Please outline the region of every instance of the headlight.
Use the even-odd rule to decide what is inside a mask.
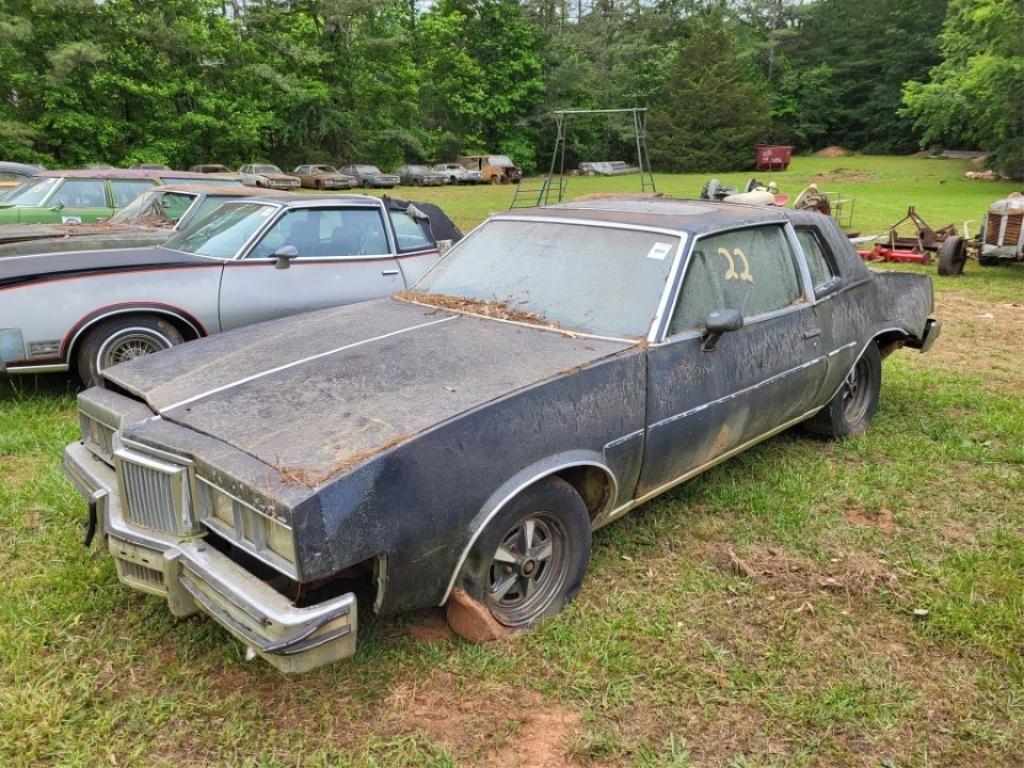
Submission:
[[[266,563],[293,576],[295,575],[295,550],[293,529],[273,514],[273,510],[262,509],[235,496],[206,478],[197,475],[196,482],[197,507],[201,522],[230,541]]]

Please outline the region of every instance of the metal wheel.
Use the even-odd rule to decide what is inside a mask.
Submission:
[[[118,334],[107,339],[101,346],[97,355],[97,366],[100,371],[118,364],[122,363],[157,352],[172,346],[171,340],[152,329],[141,327],[125,329]]]
[[[522,624],[534,616],[545,613],[550,604],[562,593],[568,576],[565,540],[566,532],[560,522],[549,514],[541,512],[524,517],[506,533],[494,554],[488,572],[486,594],[490,611],[501,623],[512,626]]]
[[[871,405],[872,399],[871,391],[868,385],[870,376],[870,361],[862,357],[856,364],[846,379],[841,394],[843,405],[843,416],[847,424],[852,425],[857,424],[864,420]]]
[[[456,583],[469,597],[484,607],[498,623],[513,629],[527,629],[560,612],[579,592],[589,560],[591,544],[591,530],[588,510],[581,497],[569,483],[559,477],[549,477],[537,482],[506,503],[481,529],[467,554]]]
[[[181,343],[184,339],[178,329],[164,318],[151,316],[137,315],[131,316],[113,317],[98,324],[87,332],[75,352],[79,376],[87,386],[94,386],[102,383],[102,371],[113,366],[155,353]]]

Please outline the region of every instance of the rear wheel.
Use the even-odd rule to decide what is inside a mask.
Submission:
[[[946,276],[954,276],[962,274],[967,257],[966,243],[962,237],[952,236],[946,238],[939,250],[938,257],[938,274]]]
[[[813,433],[838,438],[856,436],[866,431],[877,409],[881,383],[881,356],[877,345],[872,341],[850,371],[836,395],[825,407],[803,425],[806,430]]]
[[[96,386],[102,383],[102,371],[115,365],[154,353],[183,342],[182,334],[167,320],[151,316],[127,316],[112,318],[102,322],[88,331],[79,346],[76,357],[77,370],[82,381],[86,386]]]
[[[558,478],[547,478],[526,490],[507,504],[484,528],[468,556],[457,583],[471,598],[486,608],[497,622],[512,629],[526,629],[559,612],[575,597],[581,586],[589,560],[591,545],[591,533],[589,513],[581,497],[567,482]]]

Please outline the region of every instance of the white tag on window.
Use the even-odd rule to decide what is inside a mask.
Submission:
[[[664,260],[671,251],[672,249],[672,243],[656,242],[646,254],[647,258],[658,260]]]

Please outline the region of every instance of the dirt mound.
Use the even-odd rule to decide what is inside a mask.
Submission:
[[[838,145],[830,145],[814,153],[813,156],[818,157],[842,157],[854,155],[854,152]]]
[[[876,173],[869,171],[859,170],[841,167],[839,167],[813,177],[809,183],[814,183],[819,185],[838,182],[857,183],[861,183],[870,181],[876,178]]]

